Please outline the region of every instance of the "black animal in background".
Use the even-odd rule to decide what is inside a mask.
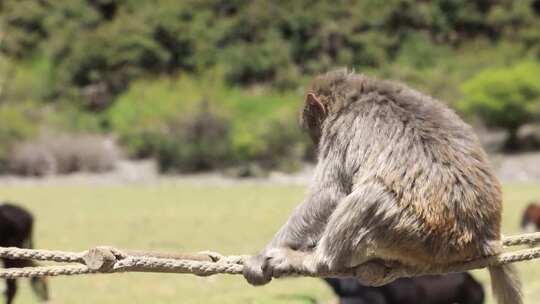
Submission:
[[[5,247],[33,248],[32,243],[32,231],[34,219],[32,215],[26,210],[20,207],[10,203],[2,203],[0,206],[0,246]],[[45,278],[31,278],[31,287],[40,300],[45,301],[49,299],[48,288],[47,283]],[[12,303],[17,291],[17,284],[15,279],[6,279],[6,286],[5,297],[8,304]],[[35,266],[34,261],[26,260],[2,259],[5,268],[9,268],[26,267]]]
[[[339,298],[339,304],[480,304],[484,303],[484,291],[482,286],[469,273],[457,273],[453,274],[425,276],[412,278],[402,278],[380,287],[374,287],[362,285],[357,279],[351,278],[329,278],[325,279]]]

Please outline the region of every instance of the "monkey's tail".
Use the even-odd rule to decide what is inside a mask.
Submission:
[[[521,284],[516,267],[510,264],[499,266],[492,266],[488,268],[490,274],[491,280],[492,291],[496,299],[498,304],[523,304],[521,286]]]

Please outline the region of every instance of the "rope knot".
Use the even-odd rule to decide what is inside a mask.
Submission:
[[[118,260],[124,259],[128,255],[126,255],[117,249],[109,246],[100,246],[89,249],[85,252],[83,256],[83,260],[87,267],[93,271],[100,272],[111,272]]]

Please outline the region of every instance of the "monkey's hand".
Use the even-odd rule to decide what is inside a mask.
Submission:
[[[273,277],[278,278],[285,275],[307,270],[303,267],[303,262],[308,253],[300,251],[296,251],[285,247],[271,248],[258,255],[251,258],[244,264],[243,275],[250,284],[255,285],[263,285],[271,281]]]
[[[254,256],[244,262],[243,273],[246,280],[251,284],[255,286],[258,286],[266,284],[270,282],[272,278],[272,274],[268,271],[266,263],[266,258],[263,253],[258,255]]]

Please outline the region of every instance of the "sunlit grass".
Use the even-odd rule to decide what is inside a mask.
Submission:
[[[185,252],[204,250],[212,250],[227,254],[253,253],[263,246],[284,221],[291,210],[303,197],[304,187],[271,186],[265,185],[205,186],[186,185],[171,183],[160,183],[153,185],[113,186],[49,185],[0,187],[0,199],[13,200],[31,209],[37,220],[35,231],[35,244],[40,248],[75,250],[83,250],[96,245],[113,245],[121,248],[148,249]],[[278,280],[264,287],[254,288],[246,284],[240,276],[221,275],[205,278],[187,275],[130,273],[122,274],[86,276],[51,279],[53,303],[308,303],[310,297],[327,304],[332,298],[331,292],[320,280],[307,278]],[[505,201],[504,230],[506,234],[517,233],[520,214],[528,200],[540,197],[540,185],[509,185],[505,187]],[[520,264],[525,284],[526,303],[534,303],[540,294],[540,267],[534,262]],[[19,303],[33,302],[34,298],[25,282],[21,282]],[[487,271],[478,271],[474,274],[483,282],[488,283]]]

